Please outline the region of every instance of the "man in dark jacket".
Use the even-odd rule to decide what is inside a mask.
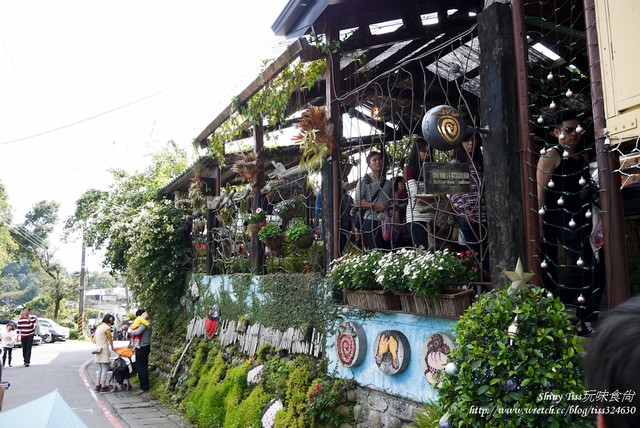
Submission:
[[[142,324],[136,329],[132,331],[132,336],[140,336],[140,341],[134,341],[136,349],[136,370],[137,370],[140,383],[140,390],[135,393],[139,395],[149,391],[149,384],[148,363],[150,351],[150,345],[152,330],[150,322],[149,325]],[[143,316],[148,322],[149,318],[149,314],[144,309],[140,309],[136,312],[136,316]]]

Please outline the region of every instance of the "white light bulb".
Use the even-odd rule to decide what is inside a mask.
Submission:
[[[563,131],[558,137],[559,140],[563,140],[567,137],[566,136]]]
[[[543,124],[544,122],[544,118],[541,116],[540,115],[537,119],[537,123],[539,124]]]
[[[568,222],[570,223],[568,223],[570,228],[574,228],[576,227],[576,223],[573,218]]]
[[[591,210],[587,210],[585,213],[585,217],[587,218],[591,218],[592,217],[592,213]]]
[[[567,150],[564,150],[562,155],[564,159],[565,158],[568,158],[570,154],[569,153]]]
[[[557,201],[558,206],[562,206],[564,205],[564,201],[563,197],[560,197]]]
[[[577,299],[578,303],[583,304],[584,304],[586,300],[584,296],[581,294]]]
[[[547,262],[545,261],[547,260],[543,260],[540,265],[542,267],[540,268],[546,269],[548,266]]]
[[[579,185],[584,186],[587,182],[585,178],[583,177],[582,176],[579,180]]]
[[[553,298],[553,293],[549,291],[546,296],[549,298]]]
[[[579,258],[576,263],[578,265],[576,266],[582,267],[584,265],[584,261],[580,258]]]
[[[544,148],[543,147],[540,151],[540,153],[542,156],[546,155],[546,149]]]
[[[554,76],[552,72],[548,72],[550,73],[547,76],[547,80],[549,81],[553,80]]]
[[[576,128],[576,132],[579,134],[583,132],[584,129],[580,126],[582,125],[578,125]]]
[[[545,215],[546,212],[544,208],[540,208],[538,212],[541,216]]]
[[[573,93],[571,90],[572,89],[568,89],[565,94],[567,98],[572,98],[574,94]]]
[[[552,101],[549,106],[549,108],[553,110],[554,109],[556,108],[556,105],[554,101]]]
[[[548,183],[548,187],[550,188],[554,188],[555,186],[555,182],[551,179]]]

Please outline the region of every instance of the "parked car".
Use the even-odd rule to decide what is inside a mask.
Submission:
[[[54,320],[47,318],[38,318],[38,322],[41,329],[46,328],[49,334],[49,337],[43,337],[46,343],[58,341],[65,341],[69,337],[70,333],[69,329],[58,324]],[[42,330],[41,333],[42,336]]]

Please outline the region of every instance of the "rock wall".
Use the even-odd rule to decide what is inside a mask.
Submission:
[[[392,395],[379,391],[361,387],[357,387],[354,391],[350,391],[348,395],[349,401],[356,403],[354,409],[354,417],[356,421],[356,427],[379,428],[389,428],[416,427],[412,423],[414,416],[414,412],[422,407],[420,403],[404,398]]]

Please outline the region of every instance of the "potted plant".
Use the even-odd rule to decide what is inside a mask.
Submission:
[[[285,232],[286,239],[298,248],[303,249],[309,248],[313,243],[313,236],[309,227],[299,220],[295,220],[291,225]]]
[[[241,153],[240,158],[234,163],[233,170],[241,175],[245,178],[249,180],[253,184],[255,184],[262,167],[258,154],[253,152],[248,154]]]
[[[268,223],[263,227],[262,227],[258,233],[258,238],[266,243],[270,248],[275,249],[281,248],[283,244],[283,239],[282,232],[280,228],[277,224],[273,223]]]
[[[335,147],[335,143],[333,137],[333,127],[328,118],[324,107],[310,106],[303,114],[299,122],[300,133],[292,138],[293,142],[301,144],[301,148],[302,154],[300,162],[302,169],[308,172],[314,171],[320,167],[325,157],[329,156]]]
[[[255,212],[249,216],[247,220],[248,224],[247,229],[250,235],[252,235],[259,232],[261,228],[266,225],[266,212],[260,208],[257,208]]]
[[[289,199],[278,203],[275,205],[273,210],[273,214],[277,215],[285,221],[291,220],[294,216],[295,213],[296,203],[295,199]]]
[[[204,231],[206,226],[206,222],[205,221],[201,219],[198,219],[194,221],[193,228],[194,232],[199,233],[205,232]]]
[[[226,223],[228,219],[232,218],[235,213],[235,209],[233,205],[229,205],[224,207],[220,209],[217,215],[218,218],[222,223]]]

